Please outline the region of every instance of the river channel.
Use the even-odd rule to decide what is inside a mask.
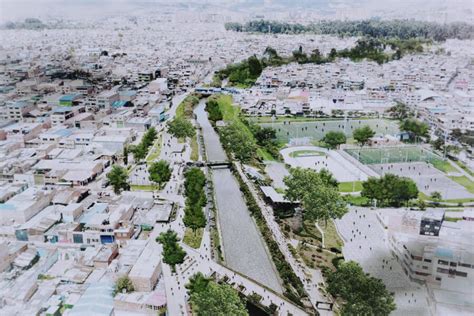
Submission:
[[[237,181],[229,168],[212,169],[212,178],[214,185],[219,224],[225,261],[228,267],[237,271],[280,293],[282,289],[275,270],[265,248],[264,242],[248,210]],[[218,136],[209,121],[205,109],[205,99],[203,99],[195,109],[196,118],[201,128],[208,161],[226,161],[227,157],[223,149]]]

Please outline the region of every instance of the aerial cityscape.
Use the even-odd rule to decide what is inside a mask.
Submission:
[[[470,0],[354,0],[0,0],[0,315],[76,316],[181,315],[213,316],[386,315],[474,315],[474,3]]]

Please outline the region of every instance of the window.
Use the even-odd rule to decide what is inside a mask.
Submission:
[[[466,272],[457,271],[454,273],[458,276],[465,277],[467,277],[467,273]]]
[[[436,277],[436,281],[441,281],[443,279],[440,277]]]
[[[462,267],[471,268],[471,265],[469,264],[461,263],[457,263]]]
[[[453,267],[457,267],[457,263],[455,262],[450,262],[450,266]]]
[[[430,259],[424,259],[424,262],[430,263],[433,261]]]
[[[437,272],[446,274],[450,271],[448,269],[438,268],[437,267]]]
[[[449,263],[449,262],[442,260],[438,260],[438,264],[444,265],[448,265]]]

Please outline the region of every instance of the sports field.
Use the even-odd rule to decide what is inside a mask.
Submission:
[[[442,161],[442,157],[439,156],[430,151],[418,146],[398,146],[396,147],[370,148],[363,148],[345,149],[346,152],[364,164],[368,165],[375,164],[393,163],[410,162],[426,162],[435,163]]]
[[[258,124],[264,127],[271,127],[275,129],[278,141],[283,141],[287,142],[293,138],[303,138],[307,137],[313,140],[321,140],[328,131],[343,131],[349,139],[350,137],[351,139],[353,130],[368,125],[379,135],[391,134],[395,134],[399,131],[397,123],[393,121],[381,119],[366,119],[364,120],[349,120],[347,123],[342,120],[319,121],[305,122],[288,121],[271,123],[264,123]]]

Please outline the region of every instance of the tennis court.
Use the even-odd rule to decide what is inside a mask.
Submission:
[[[363,148],[345,149],[346,152],[356,159],[357,159],[362,163],[367,165],[376,164],[392,163],[411,162],[428,162],[432,163],[435,161],[442,161],[442,157],[441,157],[426,149],[419,146],[398,146],[394,147],[370,148]]]
[[[352,138],[352,132],[356,129],[368,125],[375,131],[377,135],[396,134],[400,131],[399,130],[397,123],[393,121],[381,119],[367,119],[365,120],[350,120],[346,122],[342,120],[314,121],[310,122],[291,122],[287,121],[271,123],[261,123],[261,127],[273,127],[276,131],[277,140],[288,142],[294,138],[309,138],[312,140],[321,140],[328,131],[341,131],[345,133],[348,138]]]

